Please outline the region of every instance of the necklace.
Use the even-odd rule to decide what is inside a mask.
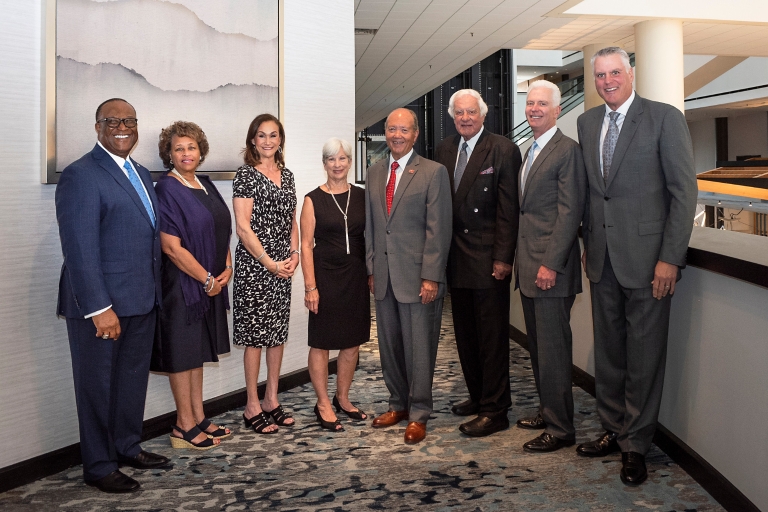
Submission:
[[[175,168],[171,170],[175,175],[179,177],[188,188],[195,188],[189,183],[188,179],[187,181]],[[207,190],[205,187],[195,175],[194,178],[195,181],[206,194],[207,196],[208,194]]]
[[[345,228],[346,250],[346,254],[350,254],[349,236],[348,227],[348,210],[350,202],[351,194],[351,186],[348,185],[348,189],[347,190],[348,194],[346,206],[345,210],[342,210],[339,204],[336,200],[334,195],[328,183],[326,183],[326,187],[327,187],[332,198],[337,207],[342,214],[344,219]]]

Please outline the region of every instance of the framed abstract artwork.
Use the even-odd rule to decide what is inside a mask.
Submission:
[[[135,107],[139,124],[139,141],[131,156],[158,176],[163,170],[157,146],[160,130],[177,120],[194,121],[205,131],[211,150],[200,171],[215,179],[231,179],[235,170],[243,163],[241,153],[249,124],[256,115],[266,112],[279,116],[279,0],[45,0],[43,64],[44,85],[43,90],[43,183],[57,183],[59,175],[67,165],[89,151],[96,142],[95,111],[99,104],[109,98],[123,98]]]

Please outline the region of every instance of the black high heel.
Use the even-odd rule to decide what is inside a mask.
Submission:
[[[335,432],[340,432],[345,431],[338,419],[333,422],[324,420],[322,417],[317,404],[316,404],[314,408],[314,412],[321,427],[328,430]]]
[[[350,418],[356,420],[364,420],[368,418],[366,413],[360,409],[356,411],[348,411],[343,409],[336,395],[334,395],[332,403],[335,408],[337,413],[339,412],[343,412]]]

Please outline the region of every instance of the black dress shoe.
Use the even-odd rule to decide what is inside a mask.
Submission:
[[[595,441],[584,443],[579,445],[576,450],[579,455],[591,457],[604,457],[612,453],[621,451],[617,441],[618,434],[607,430],[600,438]]]
[[[633,452],[622,452],[622,468],[620,472],[621,481],[625,484],[630,485],[641,485],[647,478],[647,469],[645,463],[645,457],[639,453]]]
[[[140,483],[124,474],[118,470],[116,470],[111,473],[97,480],[85,480],[85,483],[90,486],[95,487],[103,492],[110,493],[127,493],[137,491],[140,487]]]
[[[518,427],[526,429],[543,429],[547,427],[540,413],[537,413],[535,417],[523,418],[519,419],[516,423]]]
[[[118,462],[120,466],[129,466],[138,469],[149,469],[165,465],[169,463],[169,459],[166,457],[161,455],[148,452],[142,450],[139,454],[134,457],[130,457],[118,456]]]
[[[450,407],[452,412],[452,413],[459,416],[469,416],[478,414],[480,409],[480,405],[474,402],[470,399]]]
[[[523,446],[524,450],[531,452],[538,452],[542,453],[555,451],[561,448],[575,445],[575,440],[563,440],[545,432],[536,438],[526,442]]]
[[[509,421],[506,414],[493,417],[479,416],[474,419],[459,426],[459,430],[466,435],[474,437],[484,437],[500,431],[509,428]]]

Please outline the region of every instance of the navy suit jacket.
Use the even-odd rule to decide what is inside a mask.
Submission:
[[[161,304],[160,270],[161,254],[158,226],[153,227],[150,218],[137,193],[123,171],[106,151],[97,144],[92,151],[65,168],[59,180],[55,195],[56,211],[64,260],[60,278],[57,314],[69,318],[79,318],[111,306],[118,317],[147,314],[157,305]],[[157,200],[149,171],[137,163],[135,167],[147,190],[155,212],[157,212]]]

